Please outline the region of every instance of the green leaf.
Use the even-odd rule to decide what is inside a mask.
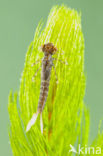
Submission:
[[[12,150],[14,156],[29,156],[27,155],[34,156],[67,156],[69,151],[69,145],[82,144],[80,145],[88,144],[89,124],[89,114],[86,108],[84,108],[83,100],[85,91],[84,61],[84,41],[83,34],[81,28],[81,16],[74,10],[72,10],[63,5],[61,6],[56,6],[51,9],[47,22],[46,26],[42,29],[42,22],[40,22],[36,30],[34,38],[28,49],[26,56],[24,69],[21,78],[19,94],[15,93],[13,96],[10,92],[8,109],[10,118],[10,124],[9,133]],[[54,69],[52,69],[48,97],[45,107],[43,111],[43,115],[44,131],[42,136],[40,129],[40,118],[39,116],[35,124],[27,134],[26,132],[26,127],[28,122],[32,116],[37,110],[38,101],[39,99],[41,76],[40,77],[41,71],[40,69],[33,81],[32,79],[37,70],[41,66],[41,62],[32,66],[36,61],[43,58],[43,54],[39,48],[42,44],[51,42],[57,47],[58,51],[55,55],[56,60],[54,62],[58,79],[58,85],[56,82],[56,78]],[[70,156],[73,153],[69,153]],[[84,118],[82,117],[84,113]]]

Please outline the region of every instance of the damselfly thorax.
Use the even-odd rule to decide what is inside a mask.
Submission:
[[[41,48],[44,53],[44,58],[42,60],[42,65],[41,78],[41,82],[40,93],[39,100],[38,104],[37,113],[33,114],[33,116],[29,122],[27,126],[26,132],[27,131],[29,131],[31,127],[35,122],[39,113],[40,113],[40,119],[41,131],[43,134],[43,125],[42,116],[42,112],[43,110],[47,99],[49,86],[51,71],[53,64],[53,60],[52,56],[57,50],[57,49],[52,43],[49,43],[42,45]]]

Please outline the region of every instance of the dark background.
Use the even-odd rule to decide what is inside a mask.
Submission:
[[[82,13],[82,27],[84,35],[85,41],[85,69],[87,80],[85,100],[85,104],[86,104],[90,111],[90,137],[89,142],[90,144],[97,134],[98,130],[99,121],[103,116],[103,97],[102,99],[103,93],[103,60],[103,38],[102,40],[103,34],[103,0],[21,0],[0,0],[0,156],[11,156],[12,154],[9,142],[8,133],[8,127],[9,119],[7,107],[8,101],[8,95],[11,88],[14,92],[19,90],[20,79],[24,64],[25,56],[28,47],[30,43],[33,39],[35,30],[37,25],[42,17],[46,22],[47,17],[52,6],[63,3],[67,5],[68,7],[73,8],[77,10]]]

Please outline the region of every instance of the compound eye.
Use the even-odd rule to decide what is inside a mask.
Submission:
[[[51,47],[47,46],[47,50],[50,50],[50,48]]]

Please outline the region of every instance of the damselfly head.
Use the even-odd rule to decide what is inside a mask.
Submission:
[[[49,43],[42,45],[41,48],[43,52],[49,54],[53,55],[57,50],[57,48],[52,44],[54,43]]]

